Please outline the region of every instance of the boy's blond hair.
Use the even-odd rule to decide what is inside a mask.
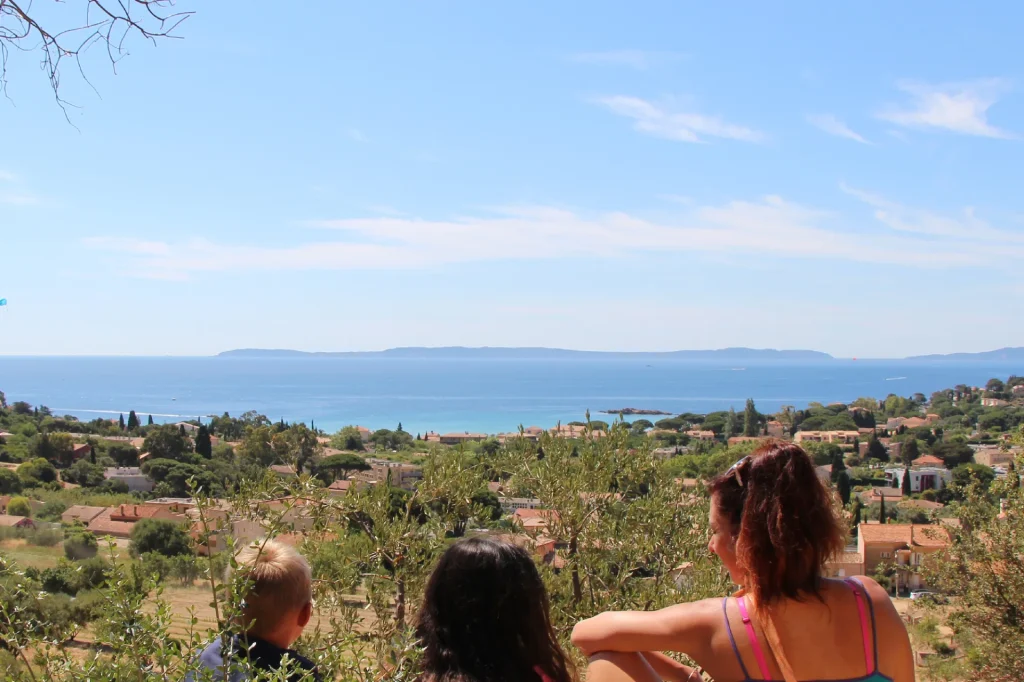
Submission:
[[[279,620],[290,612],[299,610],[312,601],[311,578],[311,569],[305,558],[290,546],[275,540],[256,542],[240,552],[237,557],[239,575],[246,580],[247,591],[243,608],[246,630],[265,631],[274,628]]]

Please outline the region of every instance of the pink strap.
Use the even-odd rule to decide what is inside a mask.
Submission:
[[[737,600],[738,605],[744,625],[762,677],[767,682],[771,682],[771,678],[766,659],[762,649],[758,640],[747,609],[744,596],[740,596]]]
[[[546,674],[540,665],[534,667],[534,671],[543,682],[553,682],[552,678]]]
[[[860,584],[856,581],[852,579],[845,580],[852,590],[856,600],[862,633],[862,637],[867,670],[867,674],[870,675],[874,672],[874,660],[871,653],[870,636],[870,632],[864,600],[864,596]]]

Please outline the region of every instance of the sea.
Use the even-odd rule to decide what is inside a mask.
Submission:
[[[629,408],[658,410],[673,413],[742,409],[747,398],[753,398],[759,411],[771,413],[786,405],[801,408],[812,402],[848,402],[860,397],[925,394],[960,384],[983,385],[990,378],[1024,374],[1023,363],[1002,364],[899,361],[768,362],[738,366],[716,362],[655,358],[588,357],[551,359],[344,357],[0,357],[0,387],[9,402],[24,401],[87,420],[137,412],[143,419],[150,414],[161,423],[255,410],[276,421],[302,422],[330,432],[349,424],[394,429],[400,423],[407,432],[508,432],[521,426],[551,426],[585,418],[588,411],[593,419],[614,420],[602,411]]]

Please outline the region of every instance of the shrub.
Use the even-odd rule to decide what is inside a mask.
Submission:
[[[191,539],[185,531],[177,524],[171,521],[159,519],[142,519],[136,523],[131,533],[130,550],[133,556],[138,557],[153,552],[168,556],[191,553]]]
[[[94,534],[82,531],[71,533],[64,542],[63,547],[66,558],[70,560],[80,560],[95,557],[98,551],[98,544]]]
[[[7,514],[14,516],[19,516],[30,517],[32,514],[32,508],[28,498],[19,496],[11,498],[7,507]]]
[[[22,480],[15,472],[8,469],[4,468],[0,470],[0,494],[10,495],[20,493],[22,489]]]
[[[79,562],[78,567],[80,574],[80,581],[83,589],[102,587],[110,575],[111,570],[111,566],[103,557],[95,556]]]
[[[36,516],[40,520],[54,522],[59,522],[63,513],[67,510],[67,505],[59,500],[52,500],[45,503]]]
[[[20,465],[17,470],[18,475],[21,479],[25,487],[41,486],[42,484],[57,483],[57,474],[56,469],[47,459],[37,458]]]
[[[61,559],[56,566],[43,570],[40,576],[43,590],[50,593],[60,593],[74,595],[81,589],[81,578],[75,567],[65,559]]]
[[[62,532],[58,529],[51,529],[46,528],[33,531],[29,531],[25,536],[28,543],[34,545],[42,547],[53,547],[60,543],[64,537]]]

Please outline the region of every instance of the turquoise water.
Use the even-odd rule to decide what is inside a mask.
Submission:
[[[481,431],[491,433],[513,430],[519,425],[547,427],[582,418],[588,408],[594,418],[608,419],[597,411],[630,407],[680,412],[705,412],[735,407],[741,410],[747,397],[753,397],[761,412],[777,411],[781,405],[805,406],[809,402],[850,401],[861,396],[926,394],[958,384],[983,385],[990,377],[1024,373],[1024,366],[1005,364],[933,364],[893,361],[838,361],[811,363],[774,363],[735,367],[712,363],[661,359],[530,359],[294,358],[15,357],[0,357],[0,387],[10,401],[22,400],[86,419],[129,412],[152,413],[158,422],[255,409],[275,420],[315,422],[317,427],[332,430],[351,423],[375,428],[394,428],[400,421],[408,432]]]

